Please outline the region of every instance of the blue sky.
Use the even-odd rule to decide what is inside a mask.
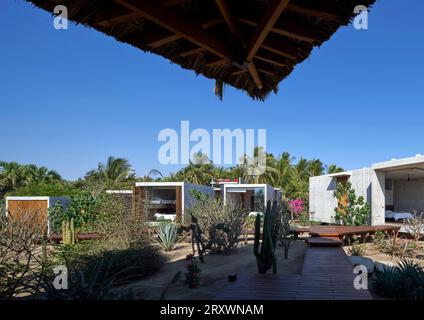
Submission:
[[[402,1],[386,0],[377,2],[369,14],[369,30],[357,31],[351,26],[342,28],[326,43],[314,50],[310,58],[296,67],[290,76],[281,83],[278,95],[272,95],[264,102],[253,101],[243,92],[227,87],[222,103],[213,93],[213,82],[170,63],[161,57],[147,54],[88,28],[71,24],[68,30],[54,30],[51,15],[20,0],[0,1],[0,41],[0,160],[33,163],[55,169],[68,179],[78,178],[111,155],[128,158],[139,176],[156,167],[163,172],[176,171],[179,167],[159,165],[157,153],[162,143],[157,140],[158,132],[164,128],[179,129],[180,121],[189,119],[191,128],[204,128],[211,131],[215,128],[267,128],[267,150],[276,154],[286,151],[297,157],[319,158],[325,163],[335,163],[347,169],[362,167],[381,161],[424,153],[424,61],[424,32],[421,15],[424,10],[424,2],[419,0]]]

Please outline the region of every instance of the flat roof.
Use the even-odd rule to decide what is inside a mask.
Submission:
[[[168,186],[171,187],[176,186],[180,186],[184,185],[185,182],[136,182],[135,186],[139,186],[160,187]]]
[[[418,167],[424,167],[424,156],[420,154],[415,155],[417,156],[407,158],[399,159],[393,159],[389,161],[382,162],[373,164],[372,169],[382,170],[393,169],[400,169],[404,168],[404,169],[417,166]]]

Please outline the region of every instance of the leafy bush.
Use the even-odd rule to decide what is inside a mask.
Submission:
[[[355,256],[365,256],[367,252],[367,249],[366,244],[362,243],[361,243],[357,240],[355,240],[351,245],[351,246],[348,251],[350,255]]]
[[[388,267],[379,272],[377,269],[376,276],[376,289],[383,295],[392,298],[399,298],[415,300],[424,300],[424,270],[421,265],[411,260],[403,259],[399,264],[399,266],[393,267]]]
[[[93,230],[99,235],[104,242],[111,243],[115,246],[122,248],[138,247],[148,242],[148,227],[144,216],[139,214],[131,208],[129,204],[124,201],[118,195],[104,195],[101,202],[97,205],[96,219]]]
[[[80,191],[72,185],[67,183],[53,183],[49,184],[45,183],[40,183],[38,184],[34,184],[27,186],[22,187],[12,192],[8,193],[8,195],[13,196],[41,196],[39,195],[48,196],[71,196],[76,194]]]
[[[409,255],[414,249],[413,243],[409,242],[406,240],[399,237],[399,231],[391,237],[387,238],[380,234],[374,236],[374,243],[379,251],[389,255],[393,258],[394,257],[399,257],[401,258]]]
[[[371,210],[369,204],[365,202],[362,196],[356,197],[355,191],[352,187],[351,183],[349,181],[345,183],[338,183],[334,196],[338,200],[338,204],[335,210],[335,220],[345,225],[352,225],[359,226],[368,224],[368,220],[370,216]]]
[[[160,254],[157,249],[148,244],[137,248],[119,249],[105,248],[104,244],[99,241],[85,241],[72,246],[62,246],[55,255],[55,264],[63,264],[67,266],[69,277],[69,290],[56,290],[52,285],[54,276],[50,269],[43,273],[40,279],[40,286],[37,293],[45,296],[50,299],[74,299],[91,300],[121,298],[123,293],[121,286],[130,282],[138,280],[148,276],[159,270],[166,260],[165,257]]]
[[[97,218],[98,206],[104,201],[105,195],[94,196],[87,190],[82,190],[71,197],[71,202],[67,208],[63,208],[60,204],[56,204],[51,208],[49,210],[50,223],[54,232],[60,232],[62,224],[62,221],[74,221],[75,228],[79,231],[92,231]]]
[[[205,245],[211,253],[217,253],[230,254],[235,251],[239,243],[239,239],[242,234],[248,212],[240,207],[238,204],[232,203],[224,204],[221,200],[204,197],[188,210],[188,216],[193,215],[197,220],[197,222],[203,232],[202,235]]]
[[[179,241],[178,229],[176,225],[174,223],[166,222],[162,222],[156,227],[157,236],[155,240],[162,246],[165,251],[171,251]]]

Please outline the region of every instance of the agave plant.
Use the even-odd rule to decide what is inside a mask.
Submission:
[[[400,261],[398,266],[386,268],[382,271],[377,271],[376,287],[379,292],[385,296],[393,298],[402,298],[414,300],[424,300],[424,270],[421,265],[411,260],[404,259]]]
[[[156,241],[162,246],[165,251],[169,251],[173,250],[176,244],[178,243],[179,239],[178,229],[175,223],[165,222],[159,224],[156,231],[157,231],[157,236]]]

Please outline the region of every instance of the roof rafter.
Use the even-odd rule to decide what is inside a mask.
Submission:
[[[269,3],[261,20],[252,38],[246,54],[246,58],[245,59],[247,63],[248,69],[254,81],[259,89],[262,89],[263,85],[255,67],[252,60],[255,55],[259,49],[262,45],[265,39],[273,26],[289,3],[289,0],[274,0],[270,3]]]
[[[311,43],[317,42],[317,37],[315,33],[293,21],[289,19],[284,19],[281,21],[277,21],[274,26],[270,29],[270,33],[271,32],[279,34],[299,40]],[[244,17],[239,17],[238,20],[244,24],[249,25],[253,27],[257,27],[258,23],[252,19]]]
[[[235,61],[237,60],[232,54],[226,45],[224,44],[218,39],[204,31],[200,28],[190,23],[176,14],[157,5],[154,1],[148,0],[139,1],[131,0],[113,0],[117,3],[130,10],[139,14],[160,26],[174,33],[178,34],[197,45],[203,47],[215,55],[221,58]]]
[[[235,19],[226,0],[215,0],[215,2],[226,24],[232,35],[234,35],[245,48],[245,44],[239,28],[237,19]]]

